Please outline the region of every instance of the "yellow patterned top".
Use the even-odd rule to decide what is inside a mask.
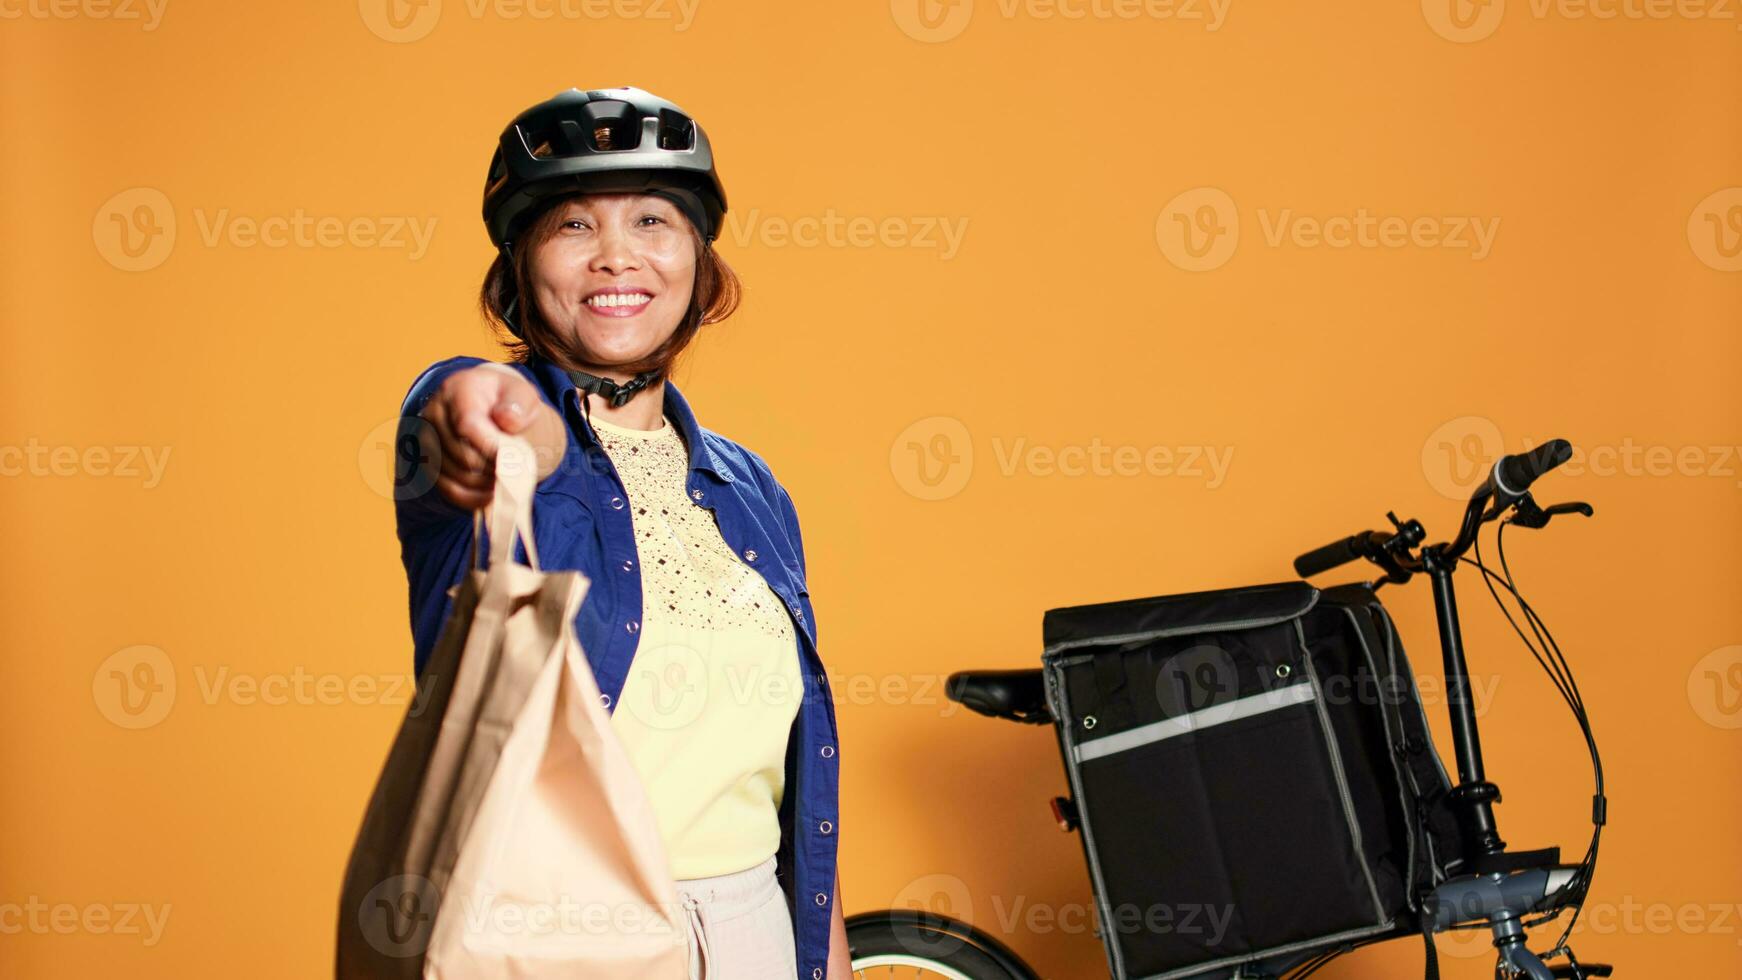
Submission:
[[[625,486],[632,516],[643,590],[643,613],[637,648],[611,723],[646,786],[676,879],[721,875],[755,866],[775,853],[779,844],[778,808],[783,797],[787,740],[803,696],[797,639],[788,611],[759,573],[726,545],[712,512],[686,497],[689,456],[679,431],[666,418],[658,431],[626,428],[593,417],[592,424]]]

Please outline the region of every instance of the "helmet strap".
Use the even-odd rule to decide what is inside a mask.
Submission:
[[[511,242],[503,242],[499,247],[506,269],[506,280],[513,291],[503,313],[503,319],[510,332],[517,338],[523,338],[524,335],[517,322],[519,295],[518,282]]]
[[[596,394],[607,400],[614,408],[622,405],[661,376],[660,370],[647,371],[636,375],[632,380],[620,384],[609,379],[576,370],[565,369],[565,373],[574,381],[577,387],[588,393]]]

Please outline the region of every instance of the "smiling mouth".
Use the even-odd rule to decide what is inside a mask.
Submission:
[[[586,298],[585,303],[590,309],[628,312],[642,307],[651,302],[652,298],[651,294],[640,292],[630,292],[628,293],[600,293]]]

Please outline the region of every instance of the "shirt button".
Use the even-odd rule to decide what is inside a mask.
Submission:
[[[817,893],[815,896],[815,904],[819,906],[826,906],[828,900],[826,895],[823,893]]]
[[[758,556],[754,549],[747,549],[744,554],[747,561],[754,562]]]
[[[699,489],[692,491],[691,495],[694,500],[699,501],[703,499],[703,491]]]
[[[625,625],[626,631],[632,634],[639,632],[640,625],[638,621],[628,621]]]
[[[625,559],[622,564],[621,567],[623,571],[628,572],[633,571],[634,564],[632,560]]]
[[[823,972],[822,968],[818,967],[813,969],[811,975],[814,980],[822,980]]]
[[[820,753],[823,758],[832,758],[835,754],[835,749],[831,746],[825,745],[820,749]]]
[[[609,707],[611,703],[611,696],[607,693],[601,693],[600,698],[601,704],[604,706]]]
[[[830,821],[824,820],[819,825],[819,829],[822,834],[827,835],[831,833],[833,826]]]
[[[610,501],[610,506],[615,510],[621,510],[625,505],[623,498],[617,496],[613,496]]]

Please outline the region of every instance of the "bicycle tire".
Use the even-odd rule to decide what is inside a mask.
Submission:
[[[942,980],[1027,980],[1030,976],[1009,967],[942,916],[925,916],[917,921],[877,916],[848,923],[847,934],[852,969],[856,977],[863,970],[900,967],[922,970]]]

